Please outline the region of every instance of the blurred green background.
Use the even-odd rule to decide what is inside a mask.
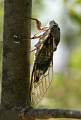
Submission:
[[[55,51],[53,62],[54,60],[54,77],[50,86],[45,96],[41,102],[38,106],[39,107],[59,108],[77,109],[81,109],[81,67],[81,0],[31,0],[33,1],[32,6],[32,16],[39,19],[42,23],[43,25],[47,25],[48,22],[53,19],[57,22],[60,27],[61,33],[61,38],[60,43],[56,52]],[[2,43],[3,37],[2,39],[3,33],[3,0],[0,0],[0,80],[1,82],[2,60]],[[32,23],[32,33],[33,35],[36,31],[35,25],[33,21]],[[32,49],[34,45],[36,43],[32,41]]]

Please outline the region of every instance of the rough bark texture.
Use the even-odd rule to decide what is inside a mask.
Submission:
[[[81,111],[75,110],[71,110],[57,109],[27,109],[29,108],[24,109],[21,113],[20,116],[21,119],[19,120],[28,120],[29,117],[31,120],[38,119],[43,119],[56,118],[68,118],[81,119]]]
[[[6,118],[4,118],[4,119],[11,120],[10,117],[13,118],[13,111],[9,112],[11,111],[10,110],[17,107],[21,108],[27,106],[29,106],[30,102],[29,97],[29,89],[30,65],[30,60],[29,56],[30,42],[29,38],[30,36],[30,30],[31,26],[30,19],[28,20],[24,19],[27,17],[31,17],[31,0],[4,0],[4,26],[3,43],[3,66],[2,83],[2,89],[1,100],[1,104],[2,108],[8,112],[8,115],[6,112]],[[4,120],[1,117],[0,120]],[[12,116],[10,115],[11,113],[12,112]],[[14,110],[15,112],[15,109]],[[4,113],[5,115],[5,112]],[[16,115],[16,112],[15,113]]]

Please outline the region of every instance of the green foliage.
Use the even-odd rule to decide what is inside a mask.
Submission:
[[[81,18],[80,13],[77,13],[75,9],[71,8],[69,10],[69,14],[72,18],[73,19],[79,24],[81,25]]]
[[[80,4],[81,2],[81,0],[75,0],[75,3]]]
[[[65,4],[68,9],[67,8],[69,16],[79,24],[81,25],[81,14],[80,13],[81,9],[80,5],[81,7],[81,0],[71,0],[73,1],[69,0],[65,0]]]
[[[73,74],[68,74],[68,76],[63,74],[58,74],[54,76],[54,79],[51,84],[50,88],[46,97],[46,98],[43,99],[40,106],[42,105],[50,108],[60,108],[75,109],[80,109],[81,107],[81,87],[79,87],[81,83],[81,75],[77,75],[76,77],[73,77]]]
[[[70,62],[69,64],[72,69],[81,70],[81,44],[78,48],[73,51],[71,55]]]
[[[44,9],[44,4],[43,0],[32,0],[32,9],[33,13],[32,11],[32,16],[35,17],[39,16],[40,12]]]
[[[3,33],[3,16],[4,12],[3,11],[3,7],[0,6],[0,41],[2,41]]]

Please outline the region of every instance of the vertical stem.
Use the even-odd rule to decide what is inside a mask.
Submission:
[[[2,106],[9,109],[15,107],[20,107],[29,106],[30,103],[29,98],[29,87],[30,79],[29,81],[30,75],[30,57],[29,53],[30,47],[30,42],[29,38],[30,36],[31,26],[30,19],[26,21],[25,18],[27,17],[31,17],[31,0],[4,0],[4,26],[3,43],[3,66],[2,83],[2,91],[1,102]]]

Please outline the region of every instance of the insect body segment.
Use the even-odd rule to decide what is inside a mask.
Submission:
[[[58,43],[59,43],[60,39],[60,29],[56,23],[54,22],[56,21],[51,21],[49,24],[49,28],[46,28],[46,29],[41,37],[39,37],[39,41],[38,42],[35,46],[36,46],[39,44],[38,48],[37,46],[36,48],[35,60],[34,62],[31,78],[31,83],[30,87],[31,95],[31,101],[32,101],[37,104],[46,92],[49,86],[52,79],[50,76],[52,76],[52,72],[49,72],[53,70],[52,68],[53,60],[53,52],[56,51]]]

